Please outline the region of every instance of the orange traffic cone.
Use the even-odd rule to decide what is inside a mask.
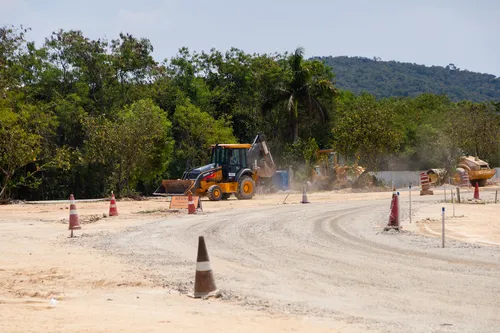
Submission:
[[[70,237],[73,237],[73,230],[80,230],[81,228],[79,221],[79,219],[76,207],[75,199],[73,194],[71,194],[69,199],[70,201],[70,208],[69,225],[69,229],[71,232]]]
[[[479,200],[480,200],[479,191],[478,181],[477,183],[476,181],[475,186],[474,195],[474,199]]]
[[[301,203],[305,204],[306,203],[311,203],[308,200],[307,195],[306,188],[304,185],[303,190],[302,199]]]
[[[195,279],[194,294],[190,295],[195,298],[214,296],[218,293],[215,283],[205,242],[204,237],[200,235],[199,239]]]
[[[109,216],[118,216],[117,206],[114,194],[112,191],[112,196],[110,201]]]
[[[188,194],[188,214],[196,214],[196,208],[193,199],[192,194],[190,191]]]
[[[433,191],[429,188],[431,188],[428,176],[428,174],[424,172],[422,173],[420,173],[420,178],[421,188],[420,195],[433,195]]]
[[[399,197],[396,192],[393,192],[390,211],[389,220],[388,224],[384,230],[394,229],[398,229],[398,231],[400,227],[399,218]]]

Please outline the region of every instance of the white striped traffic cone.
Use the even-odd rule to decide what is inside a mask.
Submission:
[[[117,206],[114,194],[112,191],[112,196],[110,201],[109,216],[118,216]]]
[[[73,237],[73,230],[80,230],[81,228],[79,221],[78,213],[77,212],[75,199],[73,194],[71,194],[69,199],[70,201],[70,208],[69,225],[69,229],[71,233],[70,237]]]
[[[302,204],[309,203],[311,203],[308,200],[307,195],[306,188],[304,185],[303,190],[302,198],[301,202]]]
[[[194,294],[190,296],[196,298],[214,296],[218,293],[215,283],[207,250],[204,237],[200,235],[199,239],[195,279]]]
[[[420,175],[421,188],[420,195],[432,195],[434,194],[432,190],[430,188],[430,184],[428,174],[424,172],[423,171]]]
[[[188,214],[196,214],[196,206],[195,206],[191,192],[189,192],[188,195]]]

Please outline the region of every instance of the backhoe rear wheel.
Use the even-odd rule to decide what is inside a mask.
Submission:
[[[247,176],[242,176],[238,182],[238,189],[236,193],[235,194],[236,197],[241,200],[245,200],[252,199],[255,193],[255,183],[251,177]]]
[[[221,188],[217,185],[213,185],[208,188],[207,193],[209,200],[213,201],[217,201],[221,200],[223,193]]]

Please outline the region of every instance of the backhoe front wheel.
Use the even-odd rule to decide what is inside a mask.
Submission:
[[[221,200],[223,193],[221,188],[217,185],[213,185],[208,188],[207,193],[209,200],[213,201],[217,201]]]
[[[238,182],[238,189],[236,193],[235,194],[236,197],[241,200],[245,200],[252,199],[255,193],[255,184],[252,178],[248,176],[242,176]]]

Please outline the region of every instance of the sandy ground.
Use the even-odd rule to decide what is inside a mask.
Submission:
[[[310,205],[300,204],[301,194],[286,194],[259,196],[249,201],[203,202],[204,212],[192,217],[182,211],[170,212],[164,198],[118,202],[120,217],[104,218],[109,202],[77,203],[83,230],[70,240],[67,225],[69,211],[67,203],[0,205],[0,332],[197,332],[201,329],[210,332],[294,332],[497,332],[500,324],[500,225],[497,218],[500,204],[493,204],[495,187],[481,192],[484,203],[457,203],[452,217],[452,203],[445,203],[442,190],[436,190],[434,196],[419,196],[417,191],[412,192],[412,224],[409,220],[409,196],[406,189],[400,189],[403,232],[383,232],[390,204],[390,192],[365,193],[327,192],[309,194]],[[217,285],[223,293],[220,299],[194,300],[185,296],[193,287],[197,237],[205,235]],[[447,247],[441,250],[441,206],[446,206]],[[50,298],[57,299],[57,304],[50,304]]]
[[[488,188],[484,191],[480,191],[480,197],[481,201],[472,200],[473,196],[472,191],[463,191],[461,195],[462,199],[460,205],[456,200],[454,205],[452,204],[449,191],[445,202],[444,191],[436,191],[435,195],[439,197],[441,202],[426,206],[418,210],[413,218],[414,221],[418,221],[417,226],[420,232],[430,236],[441,237],[442,225],[441,208],[445,207],[445,232],[447,238],[479,244],[492,245],[500,246],[500,221],[499,217],[500,209],[500,193],[497,195],[498,203],[494,205],[495,197],[495,191],[500,192],[497,188]]]

